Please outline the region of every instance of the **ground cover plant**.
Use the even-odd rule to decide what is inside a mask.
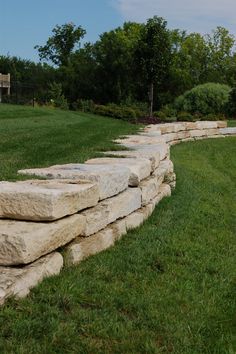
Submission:
[[[178,145],[172,148],[171,153],[177,175],[177,187],[171,198],[163,200],[152,216],[142,227],[129,233],[114,247],[85,261],[78,266],[63,270],[59,276],[45,280],[42,284],[32,291],[29,297],[21,301],[10,300],[0,311],[0,354],[63,353],[189,353],[233,354],[236,350],[236,284],[235,280],[236,180],[236,137],[213,139]],[[16,170],[24,167],[82,160],[94,154],[102,148],[111,148],[110,140],[114,135],[133,132],[135,127],[124,122],[75,113],[46,110],[35,111],[12,107],[10,112],[0,105],[0,124],[1,178],[14,179]]]

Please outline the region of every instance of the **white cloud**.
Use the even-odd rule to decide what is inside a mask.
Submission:
[[[236,0],[195,0],[195,2],[192,0],[112,0],[116,8],[125,20],[143,22],[148,18],[152,17],[155,15],[163,17],[167,20],[170,27],[176,27],[193,31],[208,32],[217,26],[224,26],[233,31],[236,24],[236,19],[235,15],[236,11]]]

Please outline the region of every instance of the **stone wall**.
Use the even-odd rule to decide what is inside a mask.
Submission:
[[[104,153],[104,157],[89,160],[82,164],[57,165],[46,168],[23,170],[19,171],[20,174],[45,177],[46,180],[31,180],[19,182],[0,182],[0,305],[10,296],[22,297],[27,295],[32,287],[48,276],[58,274],[65,264],[72,265],[77,264],[89,256],[97,253],[111,246],[130,230],[139,226],[151,215],[155,207],[163,198],[171,196],[171,190],[175,188],[176,180],[173,164],[170,159],[170,146],[181,142],[209,138],[216,138],[231,135],[236,135],[236,128],[227,128],[224,121],[215,122],[175,123],[147,126],[137,135],[127,136],[115,142],[129,148],[129,151],[110,151]],[[63,256],[58,250],[63,248]]]

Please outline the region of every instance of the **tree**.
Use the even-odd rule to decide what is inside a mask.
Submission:
[[[149,87],[150,117],[153,115],[154,87],[155,86],[160,88],[160,87],[167,76],[170,67],[171,55],[171,46],[169,33],[166,27],[167,23],[164,19],[156,16],[152,17],[154,18],[148,20],[146,24],[141,30],[140,40],[138,42],[136,52],[136,57],[137,67],[141,74],[143,78],[147,83]]]
[[[76,46],[84,36],[87,32],[80,26],[76,27],[74,23],[68,23],[61,26],[57,25],[52,30],[53,35],[47,40],[46,45],[42,46],[35,46],[35,49],[38,49],[40,60],[49,60],[54,64],[58,66],[67,66],[69,62],[71,54],[72,54]]]

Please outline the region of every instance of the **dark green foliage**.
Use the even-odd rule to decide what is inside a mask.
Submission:
[[[214,83],[205,83],[207,84],[200,85],[193,88],[192,90],[188,91],[183,95],[179,97],[175,100],[175,108],[179,111],[186,111],[192,113],[196,113],[198,112],[204,115],[211,114],[223,114],[226,110],[226,105],[228,104],[230,91],[230,87],[226,85]]]
[[[51,84],[50,83],[48,95],[49,99],[49,104],[56,107],[56,108],[60,108],[64,110],[66,110],[69,108],[68,103],[64,95],[62,89],[62,85],[59,83],[55,83],[55,82]]]
[[[34,49],[38,49],[40,60],[49,60],[54,64],[60,66],[67,66],[69,63],[70,57],[75,47],[80,41],[84,36],[86,32],[81,26],[77,27],[72,23],[67,23],[61,26],[57,25],[52,30],[53,35],[48,39],[46,45],[42,46],[37,45]]]
[[[187,112],[182,111],[178,112],[177,116],[177,120],[180,121],[193,121],[195,120],[193,115],[192,114],[188,112]]]
[[[236,115],[236,85],[234,85],[230,93],[229,98],[228,106],[227,109],[228,107],[228,112],[229,116],[234,117],[235,119]]]

